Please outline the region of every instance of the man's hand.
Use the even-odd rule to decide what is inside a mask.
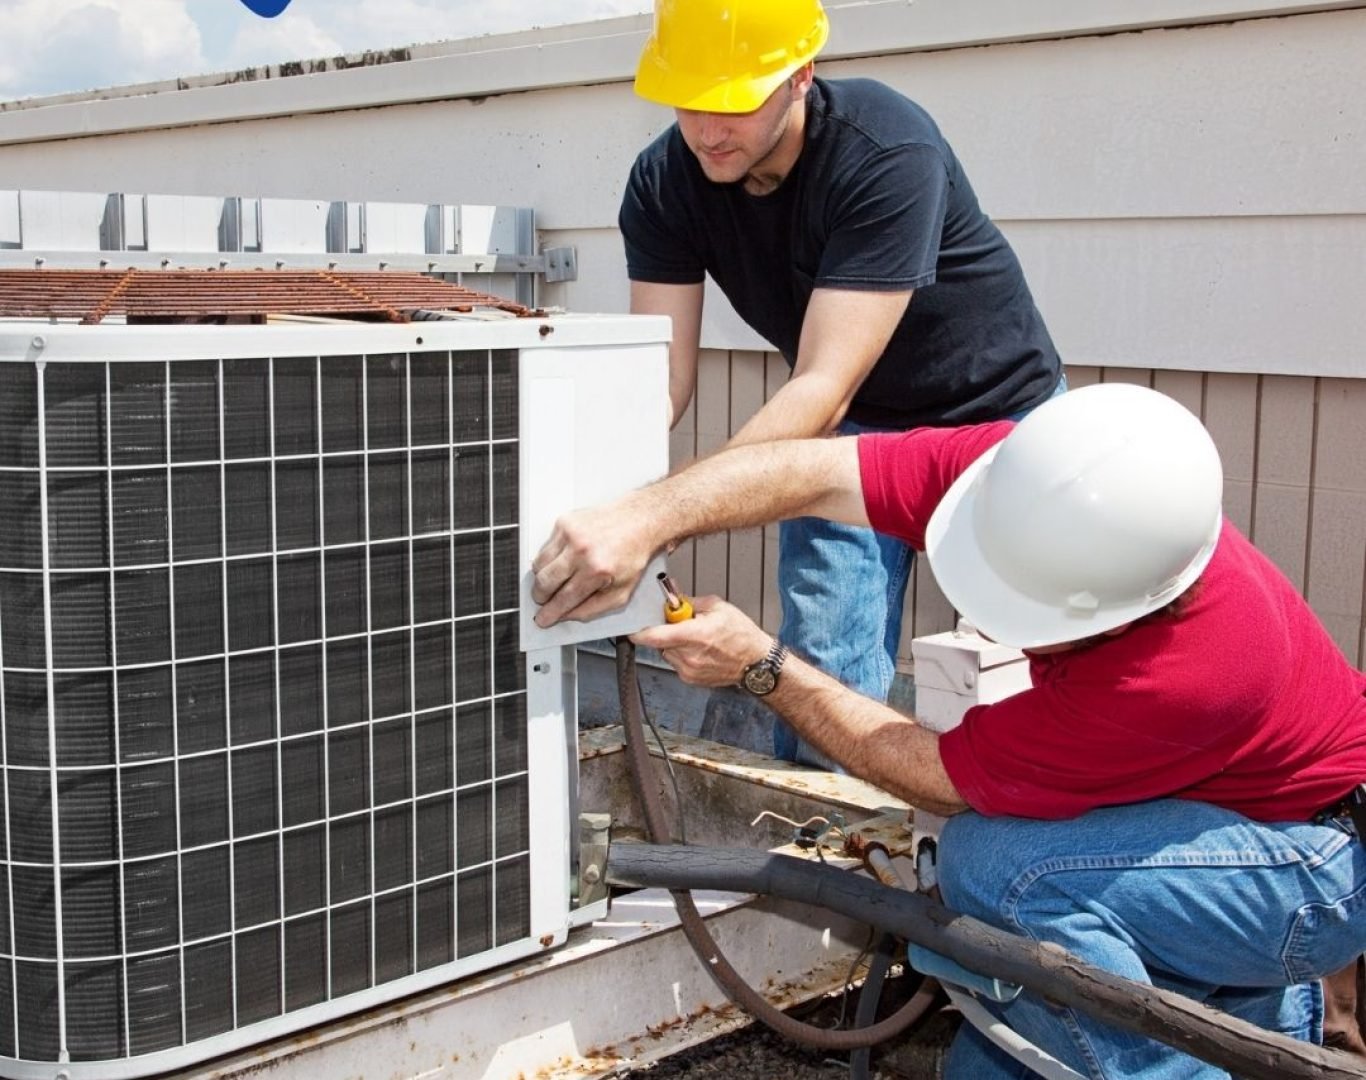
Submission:
[[[773,639],[737,608],[715,596],[694,598],[694,618],[682,622],[650,628],[631,636],[636,644],[656,648],[685,683],[702,686],[734,686],[739,682],[745,668],[766,656]]]
[[[625,606],[656,547],[645,512],[627,508],[625,500],[599,507],[575,511],[558,518],[551,535],[533,561],[532,598],[542,606],[533,619],[543,629],[565,619],[585,620]]]
[[[945,770],[939,754],[939,735],[882,703],[859,694],[794,656],[783,668],[783,680],[765,700],[808,741],[853,774],[915,805],[946,817],[969,808]],[[766,656],[774,639],[739,610],[714,595],[694,599],[695,617],[682,622],[650,628],[631,636],[635,643],[657,649],[685,683],[709,687],[737,685],[746,667]]]

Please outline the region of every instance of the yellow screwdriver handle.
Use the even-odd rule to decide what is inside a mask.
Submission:
[[[657,575],[657,579],[664,594],[664,616],[666,623],[673,624],[691,619],[694,615],[694,610],[690,599],[679,591],[667,573],[662,572]]]
[[[673,624],[691,619],[694,615],[693,607],[688,597],[677,595],[678,605],[671,608],[666,601],[664,615],[666,623]]]

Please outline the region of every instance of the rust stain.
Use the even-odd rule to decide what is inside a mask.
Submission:
[[[699,1021],[712,1017],[718,1022],[725,1023],[744,1014],[739,1007],[729,1002],[718,1008],[704,1003],[691,1012],[647,1027],[644,1038],[652,1042],[658,1042],[671,1032],[686,1030]],[[593,1046],[583,1052],[583,1058],[596,1068],[606,1064],[612,1064],[640,1056],[644,1049],[640,1036],[633,1036],[624,1048],[616,1045],[601,1047]]]
[[[848,820],[890,813],[904,819],[912,810],[904,801],[864,781],[775,760],[755,753],[666,730],[663,735],[669,757],[675,766],[685,765],[693,776],[702,800],[709,802],[725,796],[709,787],[716,781],[736,782],[841,809]],[[619,727],[594,728],[592,739],[580,738],[580,761],[587,761],[617,753],[623,747]],[[661,756],[656,747],[650,746],[653,757]]]
[[[542,936],[539,940],[540,945],[544,948],[548,948],[551,947],[554,941],[554,936],[551,934],[547,934]]]
[[[576,1076],[594,1076],[623,1063],[624,1059],[613,1056],[605,1056],[599,1051],[591,1048],[582,1053],[577,1059],[564,1057],[552,1065],[543,1067],[535,1074],[534,1080],[553,1080],[557,1078]]]
[[[97,304],[93,310],[82,319],[82,323],[89,324],[98,323],[113,309],[121,295],[126,292],[133,282],[134,271],[130,269],[120,278],[113,285],[109,291]]]

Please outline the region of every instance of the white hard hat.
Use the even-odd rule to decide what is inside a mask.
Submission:
[[[951,604],[988,638],[1013,647],[1028,648],[1074,641],[1124,625],[1170,603],[1197,579],[1212,555],[1222,525],[1222,466],[1212,439],[1196,417],[1174,400],[1148,388],[1118,383],[1092,385],[1054,397],[1026,417],[1003,441],[976,461],[952,485],[930,519],[925,550],[938,583]]]

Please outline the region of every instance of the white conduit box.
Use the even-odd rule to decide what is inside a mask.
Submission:
[[[569,316],[543,319],[378,325],[172,326],[0,324],[0,1060],[4,1077],[119,1080],[177,1069],[556,946],[572,924],[576,833],[574,642],[637,629],[659,619],[652,580],[626,610],[597,623],[539,632],[530,621],[530,560],[558,514],[637,486],[667,471],[667,319]]]
[[[961,619],[956,630],[912,639],[915,691],[915,717],[927,728],[942,733],[959,725],[967,711],[976,705],[994,703],[1030,687],[1029,662],[1021,651],[992,642],[980,636],[970,624]],[[916,808],[912,833],[917,875],[921,889],[929,889],[936,881],[933,847],[945,822],[944,817]]]
[[[969,708],[998,701],[1029,687],[1030,680],[1027,660],[1021,651],[983,639],[967,621],[961,621],[955,630],[913,639],[912,650],[915,690],[915,716],[927,727],[940,733],[958,725]]]

